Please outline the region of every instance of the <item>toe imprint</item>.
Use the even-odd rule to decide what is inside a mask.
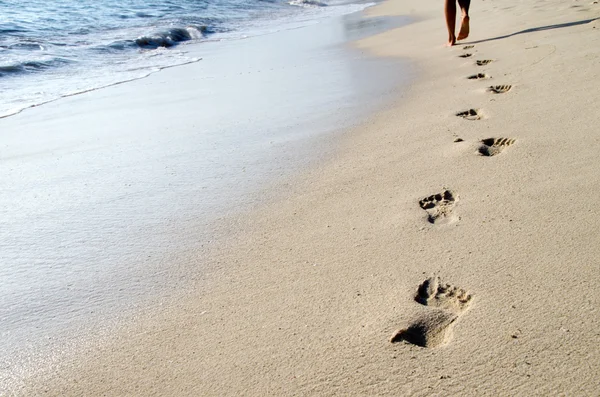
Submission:
[[[512,87],[512,85],[497,85],[495,86],[490,86],[489,89],[492,92],[498,94],[500,94],[508,92]]]
[[[453,209],[459,197],[449,190],[445,190],[441,193],[429,196],[422,199],[419,202],[420,207],[427,212],[428,216],[427,218],[429,222],[434,224],[439,223],[450,223],[456,220]]]
[[[459,57],[464,58],[468,58],[472,56],[474,54],[468,53],[464,53],[466,54],[459,55]]]
[[[456,116],[461,117],[465,119],[473,121],[478,120],[482,118],[480,111],[477,109],[468,109],[470,110],[463,111],[456,113]]]
[[[489,79],[492,77],[488,75],[483,73],[477,73],[479,74],[472,75],[467,78],[471,80]]]
[[[493,60],[489,60],[490,59],[486,60],[477,60],[476,62],[477,66],[482,66],[487,65],[492,62],[493,62]]]
[[[498,154],[503,151],[506,147],[510,146],[516,142],[516,140],[511,138],[489,138],[481,141],[482,145],[479,147],[478,151],[481,155],[486,156],[494,156]]]
[[[474,45],[466,45],[468,46],[464,46],[463,49],[463,50],[467,50],[471,49],[475,47]]]
[[[415,296],[415,301],[427,306],[431,306],[449,310],[457,314],[459,314],[466,310],[471,302],[472,296],[468,291],[449,284],[441,284],[438,277],[430,277],[423,282],[418,288],[417,293]]]

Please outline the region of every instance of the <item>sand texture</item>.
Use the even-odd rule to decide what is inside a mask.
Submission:
[[[451,49],[443,47],[446,37],[441,1],[392,0],[369,11],[371,15],[413,15],[416,23],[357,42],[356,46],[377,55],[406,57],[415,62],[416,78],[395,103],[345,135],[335,156],[294,180],[274,187],[279,197],[264,208],[230,221],[235,235],[210,252],[209,273],[198,290],[168,307],[151,308],[107,342],[81,350],[21,387],[22,395],[43,395],[218,396],[588,396],[600,394],[600,255],[598,206],[594,195],[600,190],[600,19],[600,4],[592,0],[472,1],[471,36]]]

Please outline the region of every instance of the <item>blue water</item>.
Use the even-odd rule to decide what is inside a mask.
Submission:
[[[146,76],[163,68],[201,60],[187,54],[185,45],[210,40],[233,40],[313,23],[326,16],[346,14],[365,8],[368,3],[355,4],[345,0],[327,0],[320,2],[309,0],[180,0],[161,1],[123,0],[0,0],[0,118],[17,113],[21,110],[66,96]]]

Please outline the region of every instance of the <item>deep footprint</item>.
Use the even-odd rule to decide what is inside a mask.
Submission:
[[[453,325],[458,318],[458,315],[447,311],[437,309],[433,309],[412,322],[407,328],[401,329],[395,332],[390,339],[391,344],[403,341],[422,347],[433,348],[446,344],[451,339]]]
[[[456,113],[456,116],[461,117],[465,119],[473,121],[480,120],[482,117],[479,110],[477,109],[468,109],[470,110],[463,111]]]
[[[489,138],[481,141],[482,145],[479,147],[478,151],[481,155],[490,157],[498,154],[502,152],[506,147],[510,146],[516,142],[516,140],[511,138]]]
[[[430,277],[423,282],[418,288],[417,293],[414,298],[417,302],[426,306],[430,306],[450,310],[456,314],[460,314],[467,309],[472,299],[472,295],[465,290],[448,284],[441,284],[438,277]]]
[[[477,60],[476,62],[477,66],[482,66],[490,64],[490,63],[494,61],[492,60]]]
[[[513,85],[497,85],[495,86],[490,86],[488,90],[494,93],[499,94],[505,93],[511,90],[512,86]]]
[[[489,79],[492,77],[488,75],[483,73],[477,73],[479,74],[472,75],[467,78],[471,80]]]
[[[421,199],[419,202],[420,207],[427,212],[428,216],[427,218],[428,222],[435,224],[450,223],[456,221],[457,218],[453,211],[456,203],[459,197],[449,190],[445,190],[441,193],[437,194]]]
[[[423,347],[433,348],[444,345],[450,340],[454,324],[468,308],[472,300],[472,295],[465,290],[448,284],[441,284],[438,277],[429,277],[418,287],[415,300],[423,305],[431,307],[406,328],[396,331],[390,339],[392,343],[403,341]]]
[[[460,55],[459,56],[459,57],[464,58],[468,58],[472,56],[474,54],[468,53]]]

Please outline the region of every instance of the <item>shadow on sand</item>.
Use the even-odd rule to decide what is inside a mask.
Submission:
[[[492,38],[475,41],[467,42],[462,42],[461,45],[477,44],[485,42],[499,40],[511,37],[522,34],[537,32],[547,30],[576,26],[585,24],[590,23],[600,18],[592,18],[594,19],[589,19],[573,22],[564,23],[532,28],[505,35]]]

